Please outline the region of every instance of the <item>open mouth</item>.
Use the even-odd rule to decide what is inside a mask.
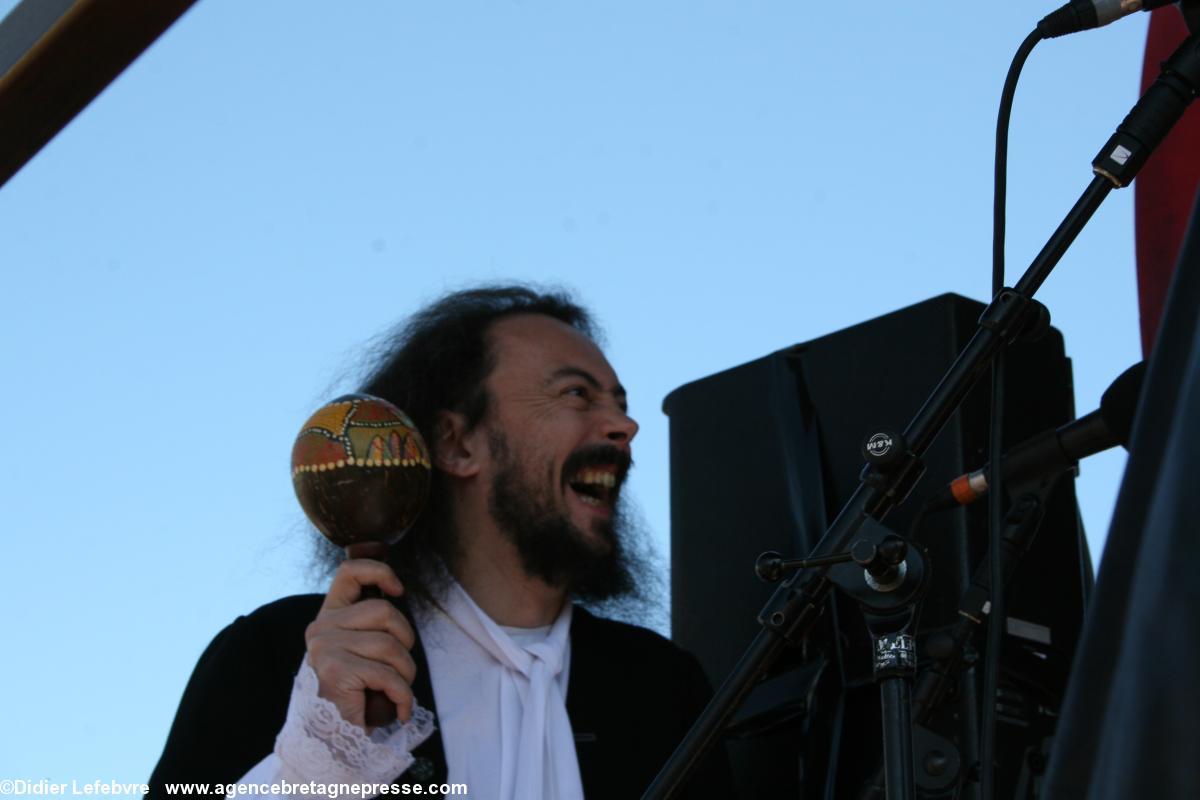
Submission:
[[[605,445],[584,446],[572,453],[564,465],[563,472],[566,484],[584,505],[598,510],[611,512],[616,504],[621,487],[632,463],[628,451]]]
[[[615,472],[615,467],[605,469],[585,468],[579,471],[568,483],[571,488],[586,505],[597,507],[612,507],[615,503],[619,489],[619,481]]]

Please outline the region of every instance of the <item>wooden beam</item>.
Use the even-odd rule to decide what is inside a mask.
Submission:
[[[0,187],[26,163],[196,1],[192,0],[22,0],[0,24]]]

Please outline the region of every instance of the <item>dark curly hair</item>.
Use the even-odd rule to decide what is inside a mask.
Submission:
[[[485,417],[491,400],[484,385],[496,364],[488,334],[492,324],[505,317],[521,314],[541,314],[568,324],[595,341],[598,336],[589,313],[563,291],[540,291],[525,285],[499,285],[474,288],[445,295],[408,319],[379,342],[377,364],[362,384],[359,391],[384,398],[405,411],[430,442],[439,412],[452,411],[464,414],[468,430],[474,429]],[[429,601],[439,585],[447,579],[443,566],[457,562],[456,538],[448,526],[446,477],[437,468],[433,469],[430,502],[408,533],[390,549],[388,561],[405,586],[410,600]]]

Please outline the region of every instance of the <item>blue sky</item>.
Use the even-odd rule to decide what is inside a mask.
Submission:
[[[202,0],[0,191],[0,264],[8,291],[0,338],[7,385],[0,406],[10,426],[0,489],[10,542],[0,575],[7,620],[0,777],[136,781],[150,774],[191,667],[210,637],[235,617],[281,595],[321,589],[304,569],[309,551],[287,469],[292,438],[311,410],[353,383],[363,343],[444,290],[483,280],[554,281],[574,288],[607,328],[609,352],[641,424],[632,491],[664,553],[669,531],[665,394],[683,383],[946,291],[984,299],[989,286],[993,130],[1000,87],[1014,49],[1050,6],[1037,3],[852,6],[774,2],[345,2]],[[1025,267],[1090,179],[1090,160],[1136,98],[1147,18],[1141,14],[1104,29],[1038,46],[1018,89],[1010,157],[1009,282]],[[1112,195],[1040,293],[1074,358],[1078,411],[1090,411],[1111,379],[1139,357],[1130,189]],[[1100,549],[1124,460],[1114,452],[1086,462],[1077,489],[1093,548]]]

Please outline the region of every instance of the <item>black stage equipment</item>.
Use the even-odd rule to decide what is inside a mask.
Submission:
[[[859,483],[864,435],[878,428],[898,429],[914,414],[975,331],[984,305],[955,295],[944,295],[683,386],[663,402],[670,419],[673,632],[675,640],[698,656],[711,679],[719,684],[759,627],[754,619],[774,590],[755,578],[755,560],[765,550],[793,558],[807,556]],[[789,649],[747,699],[726,737],[742,797],[853,798],[871,796],[882,754],[879,691],[873,682],[871,640],[857,604],[836,593],[823,619],[801,647]],[[1009,584],[1008,631],[1002,654],[998,797],[1015,797],[1019,785],[1038,779],[1078,638],[1091,571],[1070,480],[1063,480],[1048,497],[1040,533]],[[972,781],[978,756],[983,635],[969,643],[961,670],[947,661],[962,602],[987,551],[985,504],[924,516],[914,538],[926,548],[932,575],[915,630],[921,671],[939,663],[951,673],[939,706],[914,728],[915,779],[920,797],[976,797],[978,785]],[[1004,430],[1007,446],[1073,419],[1071,371],[1059,333],[1053,329],[1038,342],[1014,345],[1006,386]],[[989,386],[985,376],[926,452],[927,476],[881,528],[908,534],[920,507],[952,478],[986,461]]]
[[[808,554],[779,564],[774,556],[756,561],[759,574],[781,573],[781,582],[757,616],[759,628],[700,716],[643,794],[643,800],[668,800],[676,796],[701,757],[725,735],[753,692],[774,672],[784,656],[807,650],[836,588],[857,599],[872,637],[873,672],[882,706],[883,768],[876,768],[889,800],[910,800],[917,796],[913,741],[934,721],[935,699],[953,700],[956,670],[942,668],[946,664],[971,665],[974,654],[970,624],[982,624],[990,605],[983,565],[979,565],[958,607],[960,619],[946,635],[924,643],[926,657],[938,663],[938,669],[918,675],[915,615],[928,586],[924,566],[931,552],[913,541],[898,549],[883,521],[907,499],[927,469],[926,457],[989,366],[999,375],[999,355],[1045,328],[1048,312],[1033,296],[1109,193],[1130,183],[1152,152],[1200,91],[1200,36],[1193,32],[1162,65],[1161,72],[1093,161],[1093,180],[1012,288],[999,288],[979,318],[977,328],[902,431],[875,427],[864,441],[861,480]],[[1008,584],[1046,514],[1051,487],[1044,484],[1022,490],[1005,516],[1001,514],[1002,493],[993,489],[990,518],[993,581]],[[985,717],[981,789],[985,799],[995,796],[997,710],[1007,717],[1024,710],[1010,703],[994,682],[1014,631],[1006,610],[1001,623],[988,626]],[[935,778],[955,770],[943,739],[932,750],[918,743],[923,772]],[[990,445],[994,458],[990,483],[999,489],[1004,440]],[[844,633],[833,617],[830,634],[839,664],[851,663],[840,644]],[[841,774],[841,750],[827,760],[831,785]],[[842,740],[845,707],[834,720],[833,743]],[[1027,772],[1018,779],[1017,796],[1027,795],[1032,777]],[[878,796],[880,780],[871,778],[866,794]],[[910,559],[920,577],[906,578],[904,571]],[[1002,417],[1007,417],[1012,403],[996,404]],[[1032,753],[1022,762],[1032,769],[1039,763]],[[1034,639],[1045,639],[1044,631],[1026,631]],[[708,482],[725,478],[718,472],[703,477]],[[851,366],[863,353],[846,354]],[[991,587],[1000,606],[1000,584]],[[717,423],[729,426],[731,417],[723,417]],[[808,659],[821,674],[821,662]]]
[[[1071,0],[1041,20],[1037,26],[1043,37],[1052,38],[1101,27],[1139,10],[1150,11],[1168,4],[1175,0]]]
[[[1129,368],[1119,376],[1102,396],[1098,409],[1054,429],[1048,429],[1018,444],[1002,455],[1001,474],[1004,482],[1024,483],[1046,475],[1055,475],[1075,465],[1079,460],[1119,445],[1128,448],[1128,441],[1145,373],[1145,362],[1141,361]],[[975,471],[958,476],[925,504],[930,510],[975,502],[987,494],[990,464]]]
[[[882,522],[906,500],[927,468],[924,459],[986,370],[1002,352],[1029,338],[1048,314],[1033,296],[1109,193],[1128,184],[1200,90],[1200,35],[1193,34],[1164,62],[1159,75],[1092,162],[1094,178],[1013,287],[998,290],[980,316],[976,330],[902,431],[874,430],[863,446],[867,462],[859,474],[861,480],[802,563],[810,564],[783,578],[757,617],[759,629],[700,716],[643,794],[643,800],[668,800],[675,797],[701,757],[723,737],[748,698],[789,652],[804,647],[824,614],[833,588],[848,588],[871,601],[890,589],[872,588],[876,596],[865,595],[863,587],[870,583],[862,569],[852,573],[839,558],[848,555],[856,561],[864,538],[869,549],[889,541],[878,533]],[[913,616],[924,582],[897,609],[909,617],[900,630],[881,631],[868,619],[873,638],[874,677],[880,685],[885,759],[883,770],[888,800],[908,800],[918,795],[913,766],[913,721],[924,726],[931,722],[929,697],[945,696],[946,681],[916,675]],[[994,569],[1000,579],[1007,579],[1045,511],[1047,486],[1021,494],[1003,519],[996,504],[990,549],[998,561]],[[992,649],[985,672],[989,684],[985,734],[984,797],[994,797],[995,711],[1011,714],[1014,709],[995,689],[993,667],[1004,654]],[[956,623],[947,648],[926,644],[927,656],[946,662],[971,663],[971,633]],[[989,605],[976,579],[960,603],[960,616],[981,621]],[[933,757],[924,770],[935,777],[952,769],[943,746],[927,751]],[[1004,625],[991,626],[988,632],[1002,651],[1010,615],[1004,613]],[[910,546],[914,563],[923,563],[928,553]],[[990,483],[1000,485],[999,457]],[[993,451],[1002,454],[1005,442],[999,441]],[[834,643],[841,634],[834,619]],[[841,762],[831,758],[828,764],[836,770]],[[835,741],[844,733],[838,721]],[[716,472],[704,480],[723,479]],[[905,560],[888,568],[899,571]],[[868,570],[878,565],[872,556]],[[1032,753],[1025,763],[1036,764]]]

